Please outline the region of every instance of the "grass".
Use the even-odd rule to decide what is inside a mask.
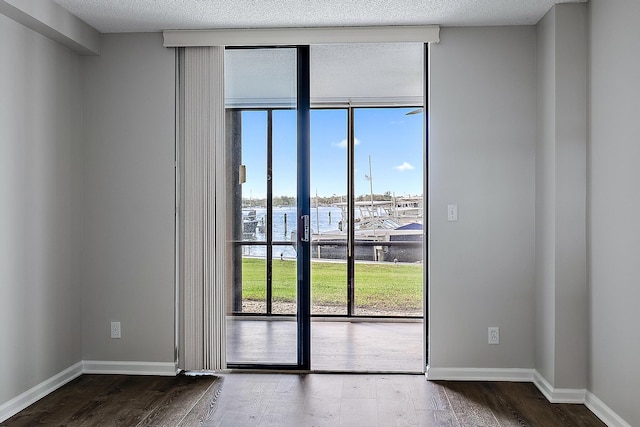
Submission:
[[[422,307],[423,267],[420,263],[415,265],[382,263],[355,263],[355,297],[357,306],[384,309],[418,309]],[[346,263],[313,261],[311,271],[312,303],[318,305],[346,305]],[[243,299],[261,301],[266,300],[266,263],[265,259],[243,258]],[[273,260],[273,301],[296,302],[296,262],[292,260]]]

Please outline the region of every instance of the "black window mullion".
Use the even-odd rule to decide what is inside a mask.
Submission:
[[[310,322],[311,310],[310,285],[310,273],[311,239],[305,240],[303,236],[304,232],[301,226],[303,217],[310,218],[310,47],[306,46],[298,46],[297,51],[297,221],[298,225],[297,236],[297,277],[298,351],[298,366],[302,369],[310,369],[311,345],[311,326]]]
[[[355,191],[354,162],[355,155],[354,114],[354,109],[349,106],[348,113],[348,119],[347,123],[348,129],[347,158],[347,217],[347,307],[347,316],[350,317],[355,314],[355,230],[354,226],[355,206],[355,202],[354,195]]]
[[[273,255],[272,245],[273,241],[273,204],[272,200],[273,196],[272,173],[273,169],[272,161],[273,141],[273,110],[269,109],[267,112],[267,177],[266,218],[266,226],[267,224],[266,234],[266,315],[272,315],[272,301],[273,297],[272,292],[273,282],[272,277],[273,269],[273,265],[272,261]]]

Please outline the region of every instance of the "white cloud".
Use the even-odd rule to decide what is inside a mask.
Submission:
[[[400,165],[393,168],[401,172],[414,169],[414,166],[413,166],[407,162],[405,162]]]
[[[333,143],[332,145],[339,148],[346,148],[347,146],[347,141],[348,140],[344,139],[337,143]]]
[[[344,139],[337,143],[332,143],[332,146],[340,148],[346,148],[347,146],[347,141],[348,140]],[[356,137],[354,143],[356,146],[360,144],[360,140],[357,138]]]

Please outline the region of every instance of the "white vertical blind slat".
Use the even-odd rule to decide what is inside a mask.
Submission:
[[[227,239],[226,234],[226,194],[225,139],[226,133],[224,99],[224,47],[218,47],[215,52],[218,73],[211,79],[215,81],[216,93],[216,102],[215,127],[216,131],[215,140],[215,168],[216,174],[214,195],[215,199],[215,206],[214,213],[216,234],[214,238],[215,270],[214,304],[213,309],[216,314],[214,328],[215,350],[214,359],[217,363],[215,369],[222,369],[226,367],[226,320],[225,299],[226,271],[225,264]]]
[[[224,263],[225,228],[217,225],[224,224],[224,218],[219,218],[224,212],[225,173],[224,168],[224,47],[205,47],[201,48],[186,48],[184,52],[184,95],[183,100],[184,158],[182,170],[184,182],[184,260],[183,277],[184,297],[180,306],[183,314],[184,324],[184,347],[182,351],[182,367],[186,370],[217,370],[225,368]]]

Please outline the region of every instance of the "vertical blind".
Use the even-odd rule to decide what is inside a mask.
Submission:
[[[180,53],[181,67],[180,125],[182,197],[182,226],[181,305],[181,367],[186,370],[217,370],[225,368],[225,356],[224,257],[226,241],[224,221],[225,194],[224,139],[224,46],[184,48]]]

